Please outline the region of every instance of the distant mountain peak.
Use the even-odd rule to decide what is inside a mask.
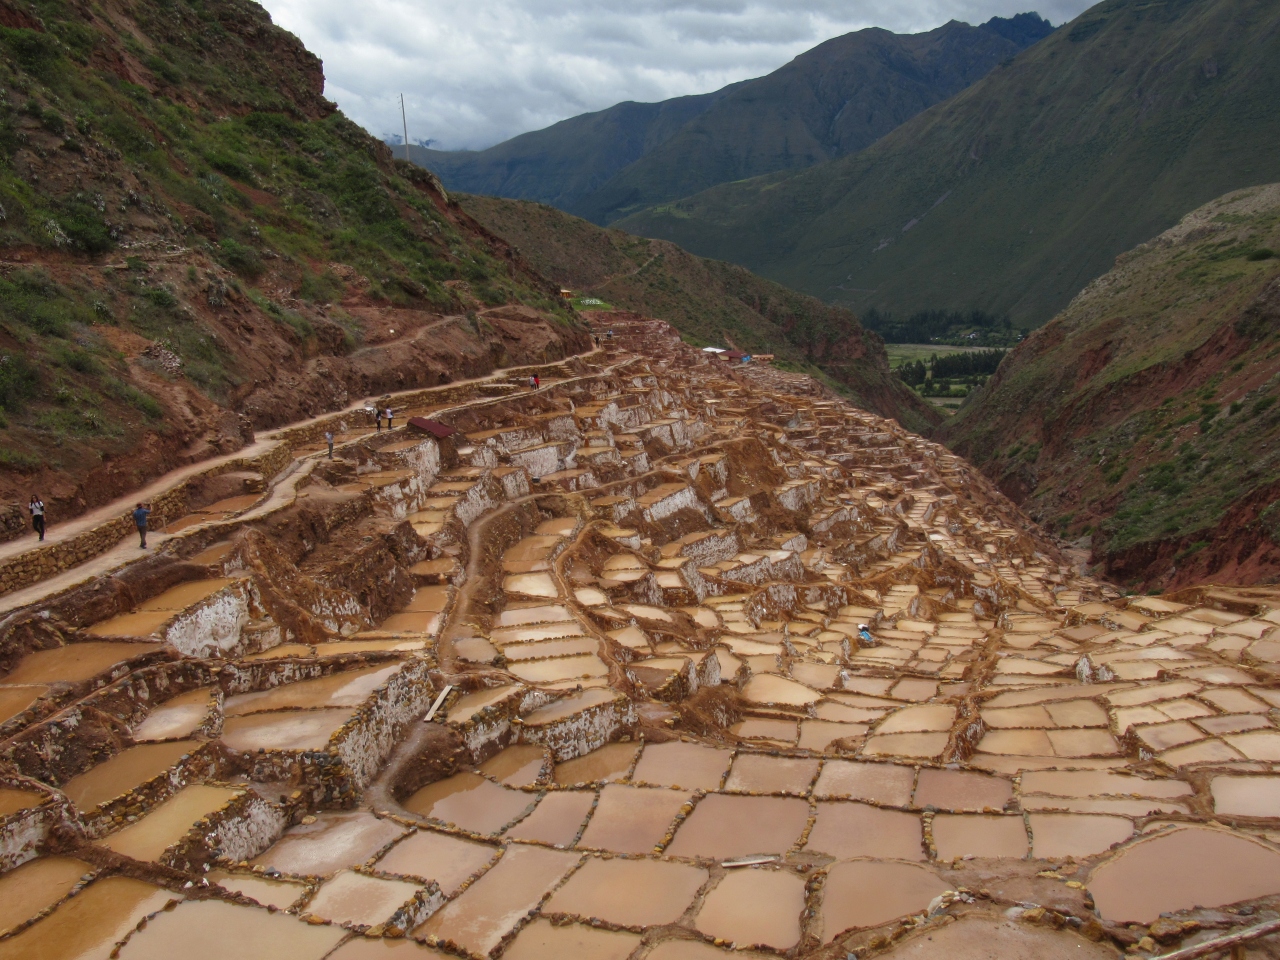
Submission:
[[[868,28],[824,41],[766,76],[737,83],[708,94],[648,104],[623,103],[521,135],[480,152],[410,151],[413,160],[433,170],[451,191],[541,201],[599,223],[610,223],[638,210],[718,185],[776,171],[798,169],[861,150],[920,112],[966,88],[1049,33],[1054,28],[1034,12],[996,19],[980,27],[956,21],[919,34],[896,34],[880,28]]]
[[[1023,12],[1008,18],[993,17],[979,28],[994,33],[1023,47],[1032,45],[1052,33],[1056,28],[1037,12]]]

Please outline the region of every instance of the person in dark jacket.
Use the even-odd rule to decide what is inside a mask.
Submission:
[[[135,509],[132,513],[132,517],[140,537],[140,548],[145,549],[147,545],[146,540],[149,514],[151,511],[151,503],[138,502]]]

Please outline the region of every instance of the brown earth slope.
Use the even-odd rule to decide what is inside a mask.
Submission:
[[[957,451],[970,457],[1033,516],[1072,539],[1086,538],[1106,574],[1133,587],[1166,589],[1209,580],[1227,583],[1275,582],[1280,575],[1280,368],[1280,184],[1233,192],[1191,213],[1174,228],[1117,259],[1114,269],[1082,291],[1062,314],[1018,346],[990,381],[943,429],[943,437]]]
[[[625,310],[665,320],[678,329],[686,341],[699,346],[731,346],[751,353],[774,353],[786,367],[824,375],[861,407],[897,420],[910,430],[924,430],[940,421],[937,412],[891,374],[881,338],[862,327],[853,313],[768,281],[739,266],[694,256],[676,245],[603,228],[541,203],[464,195],[458,199],[463,208],[492,231],[510,240],[538,271],[587,299],[597,299]]]
[[[28,494],[40,491],[55,522],[104,503],[177,466],[240,448],[257,428],[276,426],[383,393],[476,375],[505,364],[554,360],[588,347],[589,338],[548,281],[448,198],[430,173],[393,159],[387,147],[356,127],[323,97],[321,62],[249,0],[0,1],[0,500],[11,504],[0,519],[0,538],[21,532]]]

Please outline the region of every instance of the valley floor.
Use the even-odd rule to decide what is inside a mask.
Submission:
[[[1086,576],[977,471],[942,447],[842,401],[806,377],[756,365],[731,368],[684,344],[663,322],[619,319],[595,354],[398,397],[397,417],[422,416],[425,430],[372,431],[357,408],[284,429],[233,463],[242,492],[173,520],[152,554],[129,557],[93,522],[59,542],[106,548],[39,583],[10,551],[0,659],[0,957],[289,957],[301,960],[430,957],[680,960],[787,957],[1095,958],[1163,954],[1275,920],[1280,895],[1280,590],[1231,588],[1132,599]],[[334,461],[324,455],[324,430],[338,433]],[[1271,956],[1257,939],[1243,955]]]

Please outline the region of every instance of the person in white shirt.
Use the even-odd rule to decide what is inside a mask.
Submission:
[[[39,541],[44,541],[45,537],[45,508],[43,502],[37,494],[32,494],[28,508],[31,516],[33,528],[38,535]]]

